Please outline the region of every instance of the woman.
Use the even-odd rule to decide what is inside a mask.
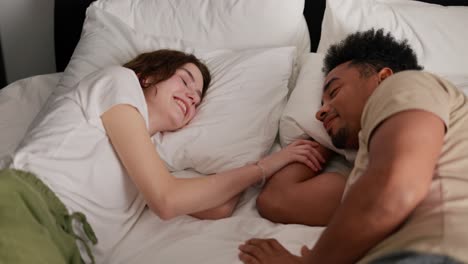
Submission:
[[[173,131],[182,128],[191,121],[210,83],[210,75],[207,67],[192,55],[172,50],[161,50],[142,54],[122,67],[111,67],[93,73],[86,77],[72,90],[49,101],[47,105],[18,149],[13,160],[13,168],[32,172],[54,192],[69,212],[83,212],[95,230],[99,241],[93,252],[98,262],[109,262],[109,253],[128,232],[146,205],[162,219],[168,219],[181,215],[190,214],[202,218],[218,218],[230,215],[242,191],[253,184],[264,181],[281,168],[292,162],[302,162],[313,168],[318,168],[322,159],[315,149],[316,144],[308,141],[299,141],[253,164],[209,176],[189,179],[177,179],[170,174],[157,152],[151,138],[156,132]],[[93,237],[82,216],[84,234]],[[72,228],[64,228],[73,233]],[[83,236],[82,231],[76,230]]]

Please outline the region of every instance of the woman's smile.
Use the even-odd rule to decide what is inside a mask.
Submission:
[[[184,101],[180,99],[175,97],[174,99],[177,104],[181,110],[184,116],[186,116],[186,115],[188,111],[188,107]]]

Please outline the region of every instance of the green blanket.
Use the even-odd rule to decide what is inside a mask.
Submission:
[[[72,227],[72,220],[74,219],[82,223],[83,229],[89,240],[95,244],[97,241],[93,231],[87,222],[83,214],[79,213],[69,214],[64,205],[52,191],[33,174],[22,171],[10,169],[0,170],[0,263],[12,263],[19,264],[42,263],[46,264],[63,263],[83,263],[81,256],[75,241],[77,238],[83,242],[90,258],[94,263],[94,259],[85,240],[74,234]]]

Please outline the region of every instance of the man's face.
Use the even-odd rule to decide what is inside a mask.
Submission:
[[[379,78],[377,73],[373,73],[368,76],[362,76],[358,66],[352,65],[349,61],[336,67],[326,76],[323,89],[322,106],[316,114],[316,118],[322,122],[327,132],[330,136],[335,147],[343,149],[356,149],[359,147],[358,140],[358,134],[361,128],[360,121],[363,109],[368,98],[379,83]]]

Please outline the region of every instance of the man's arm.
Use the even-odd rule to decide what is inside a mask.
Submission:
[[[257,198],[257,208],[260,215],[274,222],[289,224],[302,224],[314,226],[323,226],[327,224],[336,209],[340,203],[345,184],[345,177],[339,173],[315,171],[300,163],[293,163],[286,166],[275,174],[269,180],[264,188]],[[330,150],[320,145],[316,149],[322,155],[327,163],[335,153]],[[322,167],[327,164],[321,164]]]
[[[331,172],[315,172],[306,166],[299,163],[294,163],[285,167],[273,176],[257,198],[257,207],[260,215],[274,222],[289,224],[301,224],[313,226],[326,226],[340,203],[345,184],[345,177],[339,173]]]
[[[424,198],[428,193],[436,164],[442,149],[445,128],[442,120],[432,113],[416,110],[400,112],[385,121],[376,130],[370,140],[368,169],[354,184],[328,226],[315,246],[307,256],[307,263],[354,263],[365,255],[367,251],[393,233]]]

